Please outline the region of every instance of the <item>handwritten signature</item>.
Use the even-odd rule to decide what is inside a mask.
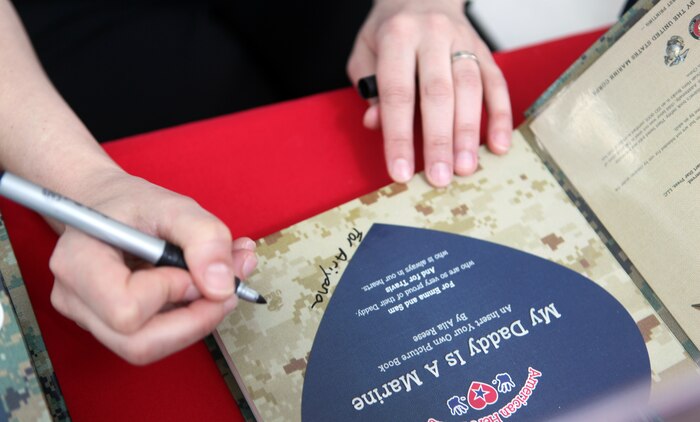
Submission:
[[[331,277],[340,273],[341,265],[342,264],[348,261],[348,255],[342,247],[338,247],[338,253],[333,255],[333,259],[331,264],[327,266],[319,265],[323,278],[323,280],[320,287],[315,294],[315,300],[311,306],[312,310],[317,304],[323,303],[329,292],[329,288],[331,284]],[[355,248],[363,239],[363,232],[354,227],[351,232],[346,236],[347,248]]]

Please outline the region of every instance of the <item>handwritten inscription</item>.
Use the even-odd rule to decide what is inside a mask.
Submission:
[[[334,254],[329,265],[318,265],[323,278],[320,287],[315,294],[314,301],[311,306],[312,310],[317,305],[323,303],[329,292],[331,283],[331,279],[340,274],[340,272],[343,266],[348,260],[348,254],[343,247],[345,247],[349,250],[356,247],[362,240],[363,236],[363,232],[354,227],[352,231],[347,234],[346,238],[347,246],[339,247],[337,253]]]

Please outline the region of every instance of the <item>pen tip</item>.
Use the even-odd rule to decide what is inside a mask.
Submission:
[[[256,301],[256,303],[261,304],[267,304],[267,301],[263,296],[259,296]]]
[[[700,309],[700,304],[695,304],[691,305],[692,307],[696,309]]]

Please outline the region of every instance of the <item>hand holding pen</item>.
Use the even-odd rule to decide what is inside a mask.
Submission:
[[[0,179],[0,193],[66,224],[49,264],[56,278],[51,296],[54,307],[86,329],[109,348],[132,363],[142,364],[151,362],[193,343],[207,334],[236,306],[234,275],[245,277],[255,268],[254,242],[249,239],[233,240],[226,226],[191,200],[124,173],[105,178],[96,193],[95,203],[99,211],[140,229],[171,240],[182,247],[190,272],[168,267],[143,268],[135,271],[127,266],[121,249],[154,263],[176,265],[177,255],[168,255],[176,249],[154,236],[124,233],[123,228],[110,219],[51,192],[31,185],[7,172]],[[244,289],[247,298],[256,300],[255,293]],[[22,197],[33,196],[34,203],[21,202]],[[167,311],[162,309],[189,302]],[[88,222],[83,227],[75,221]],[[118,249],[108,246],[105,242],[115,245]],[[155,257],[160,246],[161,256]]]

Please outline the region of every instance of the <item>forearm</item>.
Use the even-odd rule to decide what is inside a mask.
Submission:
[[[24,176],[45,186],[81,200],[94,178],[119,170],[118,166],[109,158],[75,114],[60,96],[47,77],[34,53],[26,33],[13,7],[8,0],[0,0],[0,167]]]

